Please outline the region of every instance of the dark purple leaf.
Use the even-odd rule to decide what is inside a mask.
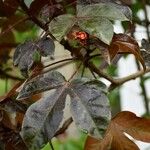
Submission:
[[[38,93],[43,92],[47,90],[53,89],[57,88],[65,83],[65,79],[62,74],[59,73],[59,72],[53,71],[55,72],[48,72],[44,74],[39,75],[33,78],[29,81],[24,84],[23,87],[20,92],[17,98],[18,99],[23,99],[28,98],[28,97]]]
[[[14,65],[17,66],[17,64],[19,68],[22,73],[23,76],[28,77],[28,71],[32,66],[34,62],[32,57],[35,51],[36,50],[33,42],[31,41],[26,41],[25,43],[21,44],[16,48],[13,59]]]
[[[41,38],[37,43],[37,47],[39,51],[42,56],[49,56],[54,55],[55,45],[52,39],[51,39],[47,37],[43,37],[45,38]]]
[[[52,139],[58,129],[63,118],[63,110],[65,106],[66,92],[66,86],[62,86],[54,92],[50,92],[48,95],[37,102],[31,105],[27,111],[23,122],[21,134],[25,142],[29,148],[30,149],[40,150],[48,142]]]
[[[110,109],[109,102],[105,93],[106,91],[106,86],[99,81],[91,81],[87,82],[82,80],[74,80],[71,86],[72,90],[70,94],[71,98],[71,111],[73,119],[78,127],[92,136],[96,137],[97,138],[102,139],[107,128],[109,122],[111,118],[111,113]]]

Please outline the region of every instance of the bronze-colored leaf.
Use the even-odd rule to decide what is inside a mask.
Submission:
[[[138,43],[131,37],[125,34],[115,34],[110,45],[109,47],[108,45],[108,51],[109,53],[108,54],[111,62],[114,58],[115,58],[117,54],[133,54],[136,58],[142,65],[144,70],[146,69],[145,63],[140,51],[140,49]]]
[[[136,116],[134,113],[128,111],[124,111],[119,113],[112,119],[112,120],[109,126],[105,135],[104,139],[100,140],[94,139],[92,137],[88,137],[86,142],[85,145],[85,150],[127,150],[139,150],[138,146],[131,140],[127,137],[126,137],[124,133],[126,133],[133,137],[134,139],[139,140],[145,142],[150,142],[150,119],[141,118]]]

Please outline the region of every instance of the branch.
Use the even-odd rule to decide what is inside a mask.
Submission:
[[[145,71],[141,70],[128,76],[122,78],[114,79],[114,83],[111,84],[109,88],[109,92],[110,91],[123,84],[128,81],[133,80],[149,72],[150,72],[150,68],[146,68],[146,70]]]
[[[106,79],[112,83],[115,83],[115,80],[110,76],[99,69],[91,62],[90,61],[86,64],[89,69],[97,74],[101,77],[105,78]]]

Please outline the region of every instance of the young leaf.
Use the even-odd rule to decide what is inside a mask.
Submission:
[[[64,14],[66,15],[61,15],[55,18],[50,22],[49,27],[50,32],[52,33],[55,38],[59,41],[61,41],[66,34],[69,33],[69,32],[74,25],[76,21],[75,17],[69,14]]]
[[[113,3],[98,3],[98,4],[82,5],[77,5],[77,16],[83,18],[81,17],[86,18],[87,16],[87,18],[91,17],[94,18],[101,17],[111,20],[112,20],[129,21],[130,19],[126,15],[125,9],[122,10],[124,11],[120,11],[123,9],[120,10],[121,6],[117,7],[119,6]],[[123,6],[121,7],[124,8]],[[125,15],[124,13],[125,11]]]
[[[104,150],[108,149],[115,150],[125,150],[123,149],[130,150],[139,150],[138,146],[132,141],[128,138],[126,137],[124,133],[127,133],[134,138],[141,141],[146,142],[150,142],[150,120],[148,119],[137,117],[134,113],[126,111],[123,111],[116,115],[112,120],[107,130],[105,137],[100,141],[93,139],[92,140],[89,136],[85,145],[85,150],[94,150],[94,148],[97,148],[99,150]],[[89,143],[92,143],[90,147]]]
[[[65,79],[59,72],[55,71],[51,72],[48,72],[44,74],[39,75],[33,78],[27,82],[25,83],[18,96],[17,99],[23,99],[28,98],[28,97],[41,92],[48,90],[57,88],[62,85],[64,84],[65,80]]]
[[[99,17],[100,18],[95,19],[91,18],[93,19],[84,19],[80,20],[79,18],[78,26],[79,25],[81,29],[85,31],[91,35],[95,36],[105,43],[109,45],[112,39],[113,35],[113,26],[111,22],[107,19]]]
[[[67,85],[63,86],[62,86],[53,93],[48,94],[47,97],[43,98],[37,102],[31,105],[27,111],[25,115],[22,127],[21,135],[29,148],[30,149],[35,150],[39,150],[45,146],[53,137],[58,129],[59,126],[63,118],[63,110],[65,106],[66,92]]]
[[[99,139],[102,139],[108,124],[111,117],[109,102],[106,95],[103,90],[104,90],[104,87],[101,82],[98,82],[94,83],[93,81],[89,82],[88,82],[81,80],[74,80],[71,85],[72,90],[71,90],[70,94],[71,98],[71,111],[73,119],[78,127],[92,136],[93,136]]]

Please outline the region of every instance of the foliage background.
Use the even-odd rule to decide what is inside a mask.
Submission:
[[[149,106],[150,102],[150,96],[148,93],[150,87],[149,84],[150,75],[149,74],[144,77],[142,77],[136,81],[130,81],[135,83],[131,84],[132,83],[127,84],[126,85],[121,88],[119,88],[113,92],[109,96],[111,100],[111,104],[113,112],[114,115],[122,109],[127,109],[129,110],[131,108],[126,108],[132,105],[131,104],[129,100],[126,100],[126,104],[130,104],[126,107],[123,106],[124,101],[123,99],[125,98],[124,93],[125,86],[129,87],[126,89],[130,91],[129,86],[131,86],[133,90],[136,87],[132,85],[136,83],[140,88],[139,93],[140,91],[139,95],[137,93],[136,102],[139,96],[142,98],[142,105],[144,106],[136,106],[138,111],[136,112],[139,113],[140,109],[144,107],[145,112],[139,115],[145,116],[149,116],[150,114],[150,110]],[[150,40],[150,17],[149,15],[146,19],[145,9],[147,10],[147,14],[150,14],[150,3],[148,0],[146,1],[137,0],[133,1],[127,0],[129,1],[123,1],[130,6],[133,12],[133,23],[134,21],[135,25],[132,33],[137,39],[140,44],[143,37]],[[86,135],[82,134],[79,133],[79,137],[71,138],[67,137],[67,139],[59,138],[62,140],[54,140],[53,144],[56,149],[61,150],[82,150],[84,145],[83,140],[84,142]],[[31,24],[28,24],[25,30],[25,32],[20,30],[15,31],[15,37],[16,43],[20,43],[29,38],[35,38],[37,34],[38,33],[39,33],[38,29]],[[1,73],[0,88],[0,94],[2,95],[6,93],[11,89],[15,83],[15,82],[10,79],[7,78],[3,72]],[[118,65],[120,69],[119,70],[114,66],[112,66],[108,68],[108,72],[113,75],[120,75],[121,77],[122,71],[127,72],[128,75],[132,72],[128,72],[127,68],[124,68],[123,63],[124,63],[130,59],[129,56],[125,56],[127,57],[121,59]],[[0,54],[1,60],[1,66],[9,70],[9,67],[12,62],[10,61],[9,60],[6,64],[3,60],[5,54],[1,53],[3,54]],[[122,23],[124,24],[119,24],[119,28],[121,28],[125,31],[129,25],[128,23]],[[134,62],[134,69],[137,70],[139,66],[137,62],[132,58],[131,62],[135,61]],[[14,75],[16,75],[13,70],[8,71],[8,72]],[[47,145],[43,150],[47,150],[51,148]],[[30,0],[26,1],[27,6],[28,5],[30,4]],[[20,77],[19,72],[16,71],[19,77]],[[118,31],[118,24],[116,27]],[[120,92],[121,94],[121,100],[120,97]],[[87,75],[89,75],[88,72]]]

